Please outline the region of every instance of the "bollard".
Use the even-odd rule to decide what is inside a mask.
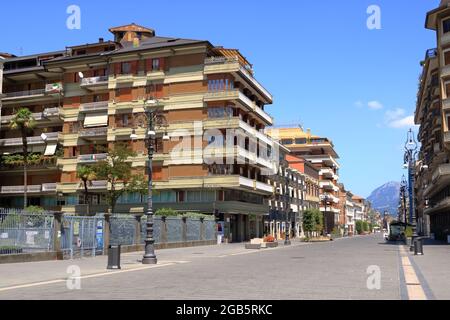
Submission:
[[[108,249],[108,264],[107,269],[121,269],[120,262],[121,249],[121,245],[114,246],[110,245]]]
[[[423,255],[423,242],[422,238],[417,238],[414,243],[414,255]]]

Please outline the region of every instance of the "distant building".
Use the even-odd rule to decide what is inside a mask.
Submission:
[[[319,170],[319,187],[320,209],[324,214],[324,228],[326,233],[330,233],[339,225],[339,215],[341,211],[338,185],[340,165],[337,161],[339,157],[335,150],[332,142],[327,138],[312,135],[309,129],[305,132],[300,128],[280,128],[267,130],[268,135],[274,139],[279,140],[281,144],[289,148],[294,156],[300,157],[312,163],[315,168]]]

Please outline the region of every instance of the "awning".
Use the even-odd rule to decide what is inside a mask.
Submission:
[[[57,144],[48,144],[45,149],[45,151],[44,155],[47,156],[51,156],[55,154],[57,146]]]
[[[108,117],[107,113],[94,113],[90,114],[86,114],[84,122],[84,127],[92,127],[103,126],[107,126],[108,122]]]

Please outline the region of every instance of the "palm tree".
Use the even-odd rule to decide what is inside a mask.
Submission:
[[[36,125],[35,120],[31,111],[27,108],[20,108],[13,117],[10,121],[9,125],[10,129],[14,130],[18,130],[21,132],[22,142],[22,146],[24,173],[24,210],[27,206],[27,174],[28,152],[27,135],[34,129]]]
[[[93,180],[97,180],[96,174],[92,167],[88,166],[79,166],[77,169],[77,174],[78,178],[82,180],[84,188],[84,203],[87,204],[87,213],[89,216],[90,212],[90,200],[88,196],[88,184],[91,184]]]

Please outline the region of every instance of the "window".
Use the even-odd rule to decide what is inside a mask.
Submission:
[[[295,144],[306,144],[307,141],[306,138],[299,138],[295,139]]]
[[[122,74],[131,74],[131,63],[127,62],[123,62],[121,66],[122,70],[121,71]]]
[[[125,127],[129,125],[128,120],[128,114],[123,114],[122,117],[122,126]]]
[[[160,59],[152,59],[152,71],[156,71],[160,70]]]
[[[443,21],[443,32],[444,34],[450,32],[450,19],[446,19],[448,20]]]
[[[281,142],[282,145],[289,145],[293,144],[292,139],[282,139]]]
[[[221,107],[209,108],[208,111],[208,117],[211,118],[228,118],[233,117],[233,108],[229,106],[227,107]]]

